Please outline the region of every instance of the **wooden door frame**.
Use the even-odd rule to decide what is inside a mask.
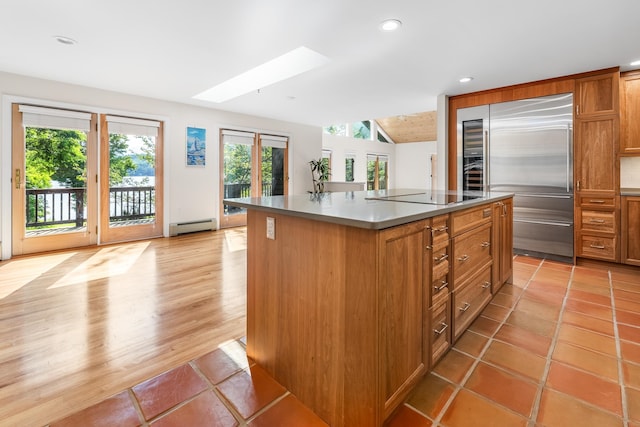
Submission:
[[[219,228],[229,228],[247,225],[247,213],[228,216],[224,216],[224,206],[223,202],[224,196],[224,145],[223,130],[235,130],[233,129],[221,128],[219,132],[219,211],[220,218],[219,223]],[[254,139],[251,151],[251,191],[252,197],[260,197],[260,193],[262,185],[262,175],[261,171],[262,161],[262,136],[280,136],[269,133],[264,133],[253,131],[254,135]],[[289,157],[289,136],[281,136],[287,138],[287,144],[285,150],[283,169],[284,179],[284,194],[287,195],[289,191],[289,173],[288,169]]]
[[[12,183],[11,188],[11,209],[12,213],[11,226],[11,255],[18,255],[84,246],[97,244],[97,182],[90,177],[97,176],[97,117],[96,113],[91,113],[91,119],[90,130],[87,134],[87,154],[86,165],[87,169],[86,198],[87,213],[86,228],[81,231],[67,232],[43,236],[31,237],[25,237],[24,221],[26,165],[25,154],[25,135],[22,117],[19,107],[20,103],[15,102],[11,104],[12,163],[11,168]],[[16,170],[20,170],[20,183],[17,182]]]
[[[159,121],[158,134],[155,141],[155,193],[156,197],[155,204],[155,223],[116,227],[109,227],[110,188],[109,181],[109,134],[106,114],[100,114],[100,167],[101,173],[99,179],[100,193],[100,210],[99,219],[100,243],[103,244],[154,238],[163,236],[164,213],[164,155],[163,132],[164,126],[163,122]]]

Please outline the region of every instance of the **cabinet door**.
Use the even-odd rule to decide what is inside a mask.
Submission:
[[[640,197],[631,197],[627,196],[622,198],[622,260],[625,264],[636,265],[640,265]]]
[[[384,230],[380,233],[379,274],[380,281],[379,285],[381,353],[381,382],[384,405],[384,418],[388,417],[393,410],[404,400],[411,389],[427,370],[430,356],[429,345],[429,326],[428,297],[429,275],[424,273],[430,269],[431,251],[429,247],[431,234],[428,221],[420,221]]]
[[[492,293],[496,293],[501,286],[512,279],[513,269],[513,200],[509,199],[494,203],[494,226],[493,241],[494,241],[492,257],[493,257],[493,270]]]
[[[621,81],[621,123],[620,152],[623,154],[636,154],[640,153],[640,72],[633,72],[635,73],[626,74]]]
[[[616,117],[606,117],[606,118],[578,120],[576,124],[575,165],[576,188],[578,192],[588,191],[593,192],[608,192],[613,194],[617,188],[618,178],[617,174],[616,147],[618,136],[618,121]]]
[[[576,80],[576,117],[581,118],[601,114],[618,114],[619,84],[619,72],[614,72],[588,77]]]

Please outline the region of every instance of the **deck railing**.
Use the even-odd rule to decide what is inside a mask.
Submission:
[[[75,227],[83,227],[86,218],[85,205],[85,188],[55,188],[53,189],[26,189],[26,225],[28,229],[61,225],[67,225]],[[110,222],[117,222],[147,218],[155,217],[155,187],[149,186],[141,186],[137,187],[110,187]]]
[[[76,227],[83,227],[86,219],[85,188],[54,188],[52,189],[26,189],[26,225],[27,229],[65,225]],[[109,213],[111,222],[120,222],[153,218],[155,214],[155,186],[138,186],[136,187],[111,187],[109,198]],[[251,197],[251,184],[224,184],[224,198]],[[270,182],[262,184],[262,196],[273,196],[274,185]]]

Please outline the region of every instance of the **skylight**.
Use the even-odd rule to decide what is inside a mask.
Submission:
[[[220,103],[268,86],[322,66],[329,62],[328,58],[308,48],[302,46],[273,59],[192,97],[194,98],[212,102]]]

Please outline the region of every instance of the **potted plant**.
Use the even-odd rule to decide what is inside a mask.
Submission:
[[[330,168],[327,159],[320,158],[317,160],[311,160],[309,163],[311,171],[313,184],[313,193],[324,193],[324,183],[329,180],[330,172]]]

